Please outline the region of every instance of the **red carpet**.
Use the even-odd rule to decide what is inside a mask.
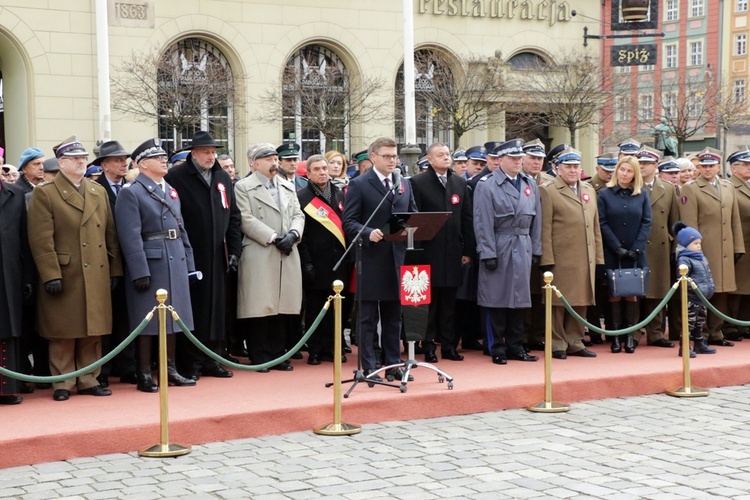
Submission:
[[[295,371],[264,374],[236,371],[233,379],[202,378],[194,388],[169,388],[170,441],[183,445],[308,430],[333,420],[333,389],[323,387],[332,378],[332,363],[309,367],[305,361],[294,361]],[[53,402],[51,390],[35,391],[21,405],[0,407],[3,430],[0,440],[0,468],[93,455],[139,450],[159,442],[159,395],[138,392],[134,385],[111,384],[114,394],[105,398],[72,395],[68,402]],[[544,396],[544,371],[542,362],[528,363],[510,361],[506,366],[493,365],[489,358],[476,351],[464,351],[464,362],[441,361],[436,365],[454,377],[454,390],[448,390],[445,383],[439,385],[435,372],[422,368],[417,368],[405,394],[388,387],[358,385],[349,399],[343,400],[342,421],[363,424],[377,422],[454,415],[523,407],[542,401]],[[594,347],[600,357],[594,359],[572,358],[552,362],[553,400],[568,402],[657,393],[682,385],[682,362],[675,349],[639,347],[635,354],[610,354],[608,345]],[[700,355],[691,362],[692,383],[696,386],[709,387],[750,383],[750,341],[746,340],[731,348],[719,348],[716,355]],[[341,370],[347,378],[355,365],[355,356]]]

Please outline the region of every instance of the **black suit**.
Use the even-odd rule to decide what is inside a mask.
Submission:
[[[401,311],[399,277],[400,266],[404,263],[406,248],[405,242],[390,242],[383,240],[373,244],[369,238],[372,231],[386,227],[392,214],[398,212],[413,212],[417,210],[409,181],[402,179],[391,200],[387,199],[376,213],[374,218],[362,233],[362,281],[358,286],[362,301],[362,307],[359,312],[360,332],[359,346],[361,351],[363,368],[367,371],[375,369],[373,341],[379,318],[382,326],[381,342],[386,364],[394,364],[399,362],[400,352],[400,321]],[[352,240],[386,194],[385,185],[379,180],[376,169],[372,168],[349,183],[345,199],[344,226],[348,238]]]
[[[453,214],[431,241],[422,242],[426,263],[431,266],[432,299],[429,307],[425,351],[434,353],[436,336],[441,339],[441,348],[443,352],[454,350],[458,343],[455,326],[456,291],[462,280],[462,256],[472,256],[475,252],[475,243],[472,219],[472,205],[466,181],[449,170],[447,174],[446,185],[442,184],[431,165],[428,170],[417,175],[410,179],[413,188],[415,201],[420,212],[449,212]]]
[[[129,334],[128,312],[125,294],[126,283],[122,283],[111,292],[112,314],[112,334],[102,336],[102,355],[108,354],[112,349],[120,344]],[[101,374],[107,376],[111,374],[123,376],[136,371],[135,349],[135,342],[131,342],[123,351],[110,362],[102,366]],[[113,215],[115,211],[116,195],[104,174],[94,181],[105,187]],[[123,179],[120,185],[124,185]]]
[[[240,226],[241,216],[236,204],[231,178],[216,161],[211,169],[211,181],[210,186],[193,162],[190,154],[185,163],[171,169],[164,179],[177,191],[180,198],[185,227],[193,248],[196,270],[202,272],[203,279],[192,284],[190,288],[196,338],[217,352],[221,352],[221,345],[226,339],[225,315],[227,259],[232,255],[240,257],[242,251]],[[180,360],[184,370],[189,373],[200,366],[187,366],[193,363],[209,369],[215,367],[215,362],[209,360],[191,346],[180,351]]]
[[[346,287],[349,277],[350,267],[346,261],[334,273],[333,268],[347,249],[342,224],[344,193],[329,181],[331,192],[330,203],[314,191],[313,184],[309,183],[297,193],[301,208],[305,215],[305,227],[303,236],[298,246],[301,264],[306,303],[305,314],[305,323],[308,327],[312,324],[326,300],[332,293],[333,280],[341,280]],[[333,353],[334,331],[334,308],[330,307],[328,312],[308,342],[310,355],[327,354]]]

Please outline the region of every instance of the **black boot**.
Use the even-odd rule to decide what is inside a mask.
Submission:
[[[626,335],[625,344],[624,349],[626,353],[634,353],[636,346],[636,344],[634,338],[634,334],[631,332]]]
[[[153,393],[158,391],[158,387],[153,379],[151,369],[151,354],[152,336],[141,335],[139,338],[138,353],[138,368],[136,373],[137,381],[137,390],[149,393]]]
[[[717,352],[716,349],[709,347],[705,339],[702,336],[694,338],[694,347],[693,349],[695,353],[700,354],[714,354]]]
[[[167,373],[168,385],[173,386],[196,386],[196,381],[190,378],[184,377],[178,373],[175,364],[176,338],[176,334],[169,334],[167,337]]]
[[[610,313],[612,320],[612,325],[607,325],[607,330],[618,330],[622,328],[623,320],[621,301],[609,303]],[[612,353],[618,353],[622,351],[621,336],[613,336],[612,339],[611,349]]]

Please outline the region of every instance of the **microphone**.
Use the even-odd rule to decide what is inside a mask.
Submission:
[[[401,194],[401,175],[399,170],[398,169],[394,169],[393,174],[393,185],[392,190],[396,190],[396,188],[398,189],[397,193]]]

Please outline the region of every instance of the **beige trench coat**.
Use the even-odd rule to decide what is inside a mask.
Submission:
[[[269,240],[275,232],[279,237],[294,228],[302,237],[304,227],[304,217],[293,185],[287,181],[277,178],[281,209],[277,206],[275,201],[261,182],[267,179],[258,172],[239,181],[234,187],[237,205],[241,212],[241,228],[243,235],[243,249],[238,272],[238,297],[237,312],[238,318],[249,318],[270,316],[280,314],[300,314],[302,301],[302,278],[299,254],[296,243],[290,256],[283,255]]]
[[[719,190],[700,177],[682,186],[680,193],[680,215],[683,222],[699,231],[703,237],[702,248],[711,270],[717,293],[736,291],[734,254],[745,252],[742,229],[737,201],[732,183],[718,178]]]
[[[579,196],[576,196],[570,187],[558,176],[551,182],[545,184],[540,187],[540,194],[542,210],[542,255],[540,266],[553,265],[554,284],[563,294],[572,306],[589,306],[595,303],[594,293],[595,269],[597,264],[604,264],[602,245],[595,189],[590,185],[583,182],[578,183]],[[559,299],[553,294],[553,305],[561,305]]]
[[[80,195],[75,187],[60,172],[53,181],[41,184],[33,190],[28,211],[29,244],[37,267],[39,277],[37,318],[40,335],[46,338],[68,339],[111,334],[112,322],[110,291],[110,276],[123,276],[123,270],[118,239],[107,193],[102,186],[87,179],[82,180],[84,196]],[[43,283],[62,278],[62,294],[53,296],[44,291]]]

